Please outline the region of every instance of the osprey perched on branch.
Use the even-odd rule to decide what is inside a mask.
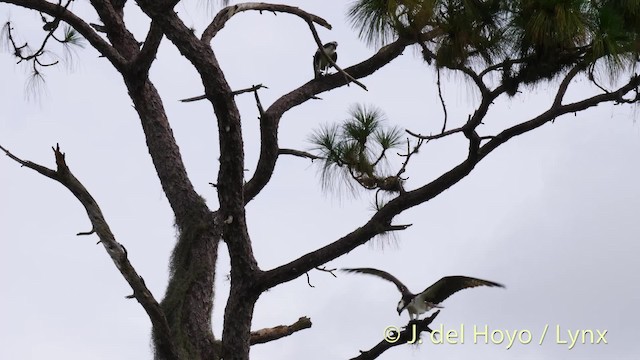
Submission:
[[[328,70],[331,65],[327,58],[323,55],[320,49],[318,49],[315,54],[313,58],[313,65],[314,69],[315,79],[317,79],[323,75],[323,72],[328,72]],[[334,63],[337,61],[337,54],[336,49],[338,45],[337,42],[333,41],[325,44],[323,46],[325,53],[332,59]]]
[[[351,273],[358,273],[374,275],[394,283],[402,295],[397,307],[397,311],[399,315],[406,309],[409,313],[411,321],[418,318],[422,314],[434,308],[442,308],[439,304],[456,292],[466,288],[470,288],[479,286],[500,287],[504,287],[503,285],[490,281],[463,276],[448,276],[442,278],[419,294],[412,294],[405,285],[392,275],[384,271],[371,268],[354,268],[352,269],[340,269],[343,271]]]

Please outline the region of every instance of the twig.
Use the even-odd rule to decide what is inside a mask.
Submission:
[[[257,84],[259,85],[254,85],[249,88],[238,90],[232,92],[232,95],[237,95],[248,92],[257,92],[257,90],[263,88],[267,89],[269,88],[261,84]]]
[[[315,288],[315,286],[313,286],[310,282],[310,277],[307,271],[306,273],[305,273],[308,285],[312,288]]]
[[[462,127],[454,129],[453,129],[434,135],[423,135],[416,133],[413,132],[409,130],[405,130],[406,132],[415,137],[420,139],[427,140],[427,141],[442,138],[455,133],[462,132],[466,129]]]
[[[421,146],[423,145],[424,141],[423,139],[419,139],[413,149],[410,148],[410,142],[408,138],[407,140],[407,153],[405,154],[397,154],[400,156],[405,157],[405,159],[402,165],[400,170],[397,172],[396,177],[400,178],[400,177],[405,171],[410,159],[414,154],[418,152]]]
[[[75,235],[77,236],[85,236],[90,235],[95,233],[95,229],[92,228],[90,231],[86,232],[80,232]]]
[[[233,96],[241,94],[248,92],[253,92],[257,94],[257,90],[263,88],[267,89],[269,88],[261,84],[258,84],[253,86],[249,88],[233,91],[232,94]],[[190,102],[202,100],[206,99],[206,95],[200,95],[194,97],[178,100],[181,102]]]
[[[338,270],[336,268],[332,269],[327,269],[326,266],[324,267],[315,267],[316,270],[329,273],[335,278],[337,278],[337,277],[334,272],[334,271]],[[307,282],[310,287],[315,288],[310,282],[310,277],[308,272],[305,273],[307,280]]]
[[[448,116],[447,108],[442,94],[440,69],[439,67],[437,70],[437,85],[439,98],[443,109],[444,115],[444,119],[443,126],[441,132],[442,133],[444,133],[446,129],[447,122]]]
[[[178,100],[181,102],[191,102],[195,101],[202,100],[206,99],[206,95],[200,95],[195,97]]]
[[[338,278],[337,277],[334,272],[334,271],[338,270],[336,268],[332,269],[328,269],[325,267],[315,267],[315,269],[320,271],[330,273],[334,278]]]
[[[258,90],[259,89],[262,87],[267,88],[261,84],[258,85],[253,87],[252,87],[254,94],[254,98],[255,96],[256,103],[259,113],[260,119],[262,119],[264,115],[264,110],[259,97]]]

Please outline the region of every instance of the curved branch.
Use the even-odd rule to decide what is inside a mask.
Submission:
[[[561,83],[554,99],[553,106],[560,106],[566,92],[571,81],[579,72],[585,68],[585,64],[578,64],[569,71]]]
[[[330,30],[332,27],[327,21],[320,17],[304,11],[297,7],[285,5],[264,3],[244,3],[240,4],[229,6],[220,10],[211,23],[207,27],[202,34],[201,39],[204,43],[209,43],[216,34],[225,26],[227,21],[236,14],[246,11],[263,11],[288,13],[300,17],[306,21],[311,23],[315,23]]]
[[[60,183],[68,189],[79,201],[84,206],[92,226],[92,231],[84,233],[78,233],[78,235],[88,235],[95,232],[98,236],[103,246],[122,275],[134,291],[133,295],[149,315],[155,332],[165,347],[162,351],[177,356],[168,323],[160,306],[146,286],[143,279],[136,271],[128,260],[127,253],[123,246],[117,242],[98,204],[81,182],[72,174],[65,160],[65,154],[60,151],[58,144],[54,150],[57,169],[53,170],[29,161],[22,160],[15,156],[2,146],[0,148],[5,154],[18,163]]]
[[[126,66],[127,61],[113,46],[108,43],[94,31],[92,27],[87,23],[70,11],[65,9],[61,6],[42,0],[0,0],[0,2],[12,4],[26,8],[39,11],[58,18],[71,26],[86,39],[98,51],[104,56],[119,70],[123,70]]]
[[[251,201],[266,185],[272,176],[278,156],[278,142],[277,135],[279,122],[283,114],[290,109],[316,97],[316,95],[346,85],[348,80],[337,74],[324,77],[320,81],[312,80],[276,100],[266,111],[260,122],[261,144],[260,154],[254,175],[245,185],[245,203]],[[402,54],[405,48],[412,43],[404,39],[400,39],[382,48],[375,54],[368,59],[344,70],[356,78],[362,78],[372,74]]]

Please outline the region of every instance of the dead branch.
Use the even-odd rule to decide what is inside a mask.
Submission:
[[[313,288],[316,286],[313,286],[310,282],[310,277],[308,272],[305,273],[307,281],[309,287]]]
[[[251,91],[254,93],[254,96],[259,113],[259,117],[261,120],[264,115],[264,110],[258,93],[258,89],[262,88],[266,88],[268,87],[261,85],[263,84],[259,84],[257,85],[250,87],[252,88],[236,91],[235,91],[231,94],[236,95],[246,92]]]
[[[266,328],[251,332],[250,339],[250,344],[252,345],[264,343],[276,340],[291,335],[296,332],[302,330],[309,328],[313,325],[311,321],[308,317],[300,317],[296,322],[290,325],[281,325],[271,328]]]
[[[334,272],[337,270],[336,268],[332,269],[327,269],[325,265],[325,267],[321,267],[317,266],[319,267],[315,267],[316,270],[329,273],[335,278],[337,278],[337,277]],[[315,288],[310,282],[310,276],[308,272],[305,272],[306,276],[307,282],[310,287]]]
[[[411,157],[418,152],[420,148],[423,144],[425,140],[421,139],[419,139],[413,149],[410,148],[410,142],[408,138],[407,141],[407,153],[405,154],[397,154],[405,158],[401,167],[399,171],[397,172],[396,177],[399,178],[405,172]]]
[[[448,115],[446,104],[445,102],[442,94],[441,79],[440,69],[438,67],[437,72],[437,81],[438,95],[443,109],[444,115],[443,127],[442,128],[441,133],[445,133],[447,123]]]
[[[372,348],[366,351],[360,351],[360,355],[350,360],[372,360],[377,358],[387,350],[395,346],[417,343],[420,335],[423,332],[432,332],[432,330],[429,326],[440,312],[440,310],[436,310],[431,316],[421,320],[414,321],[410,321],[408,325],[403,330],[398,333],[389,333],[385,332],[385,338]]]
[[[147,312],[153,324],[154,331],[175,351],[172,341],[171,331],[164,314],[160,306],[151,293],[128,259],[127,253],[123,246],[117,242],[99,206],[81,182],[71,172],[66,162],[65,156],[58,144],[53,148],[57,169],[53,170],[38,164],[18,158],[2,146],[0,148],[8,157],[22,165],[58,182],[67,188],[83,205],[92,224],[92,232],[96,233],[105,249],[117,268],[134,291],[133,295]],[[87,235],[90,233],[80,233],[77,235]]]
[[[190,102],[202,100],[206,99],[206,95],[200,95],[198,96],[184,99],[178,100],[181,102]]]
[[[75,235],[77,236],[84,236],[91,235],[95,233],[95,229],[92,228],[90,231],[86,232],[80,232]]]
[[[337,278],[337,277],[334,272],[337,270],[336,268],[332,269],[328,269],[325,267],[315,267],[316,270],[329,273],[335,278]]]
[[[232,92],[232,95],[237,95],[242,94],[248,92],[253,92],[257,94],[257,90],[263,88],[267,89],[269,88],[261,84],[258,84],[253,86],[249,88],[237,90]],[[178,100],[181,102],[190,102],[202,100],[206,99],[206,95],[200,95],[194,97]]]
[[[439,133],[440,134],[430,135],[423,135],[413,132],[409,130],[404,130],[410,135],[420,139],[427,140],[433,140],[445,137],[456,133],[465,131],[464,130],[463,126],[459,128],[453,129]]]
[[[278,151],[278,155],[291,155],[299,157],[306,158],[313,160],[323,159],[323,157],[317,156],[307,152],[293,149],[281,148]]]
[[[387,231],[399,231],[404,230],[408,228],[414,224],[404,224],[402,225],[389,225],[386,230]]]
[[[123,56],[110,44],[101,37],[91,26],[68,9],[66,9],[62,6],[43,0],[5,0],[4,2],[41,12],[58,19],[68,24],[81,34],[92,46],[104,56],[119,70],[125,69],[127,62]]]
[[[319,25],[331,30],[331,26],[327,21],[320,17],[302,10],[296,7],[286,5],[262,3],[257,3],[245,3],[228,6],[219,11],[207,28],[204,31],[201,37],[201,41],[208,43],[225,25],[228,20],[235,15],[241,12],[248,11],[257,11],[261,12],[266,11],[275,13],[279,12],[293,14],[303,19],[308,22],[316,23]]]
[[[268,89],[269,88],[261,84],[257,84],[259,85],[254,85],[249,88],[238,90],[233,91],[232,94],[233,96],[241,94],[248,92],[258,92],[256,91],[262,88]]]

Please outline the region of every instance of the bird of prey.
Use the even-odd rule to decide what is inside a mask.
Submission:
[[[500,287],[504,287],[503,285],[490,281],[463,276],[450,276],[444,277],[418,294],[414,294],[408,290],[406,286],[394,276],[384,271],[371,268],[348,268],[340,270],[345,272],[367,274],[377,276],[386,280],[393,282],[401,293],[402,297],[397,306],[398,315],[406,309],[408,312],[411,320],[415,320],[422,314],[434,308],[442,308],[439,304],[456,292],[466,288],[470,288],[479,286]]]
[[[328,72],[328,70],[331,65],[327,58],[322,53],[320,49],[318,49],[315,54],[313,58],[313,65],[314,69],[315,79],[317,79],[323,75],[323,72]],[[332,59],[334,63],[337,61],[337,54],[336,49],[339,43],[333,41],[323,45],[324,50],[327,55]]]

